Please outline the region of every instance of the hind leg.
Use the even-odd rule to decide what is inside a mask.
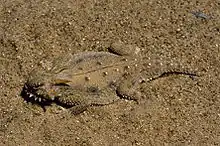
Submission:
[[[132,100],[136,101],[137,102],[141,101],[139,100],[144,96],[136,89],[138,88],[140,84],[144,82],[144,79],[141,77],[136,77],[138,78],[134,78],[126,79],[120,83],[117,89],[117,94],[121,97],[125,99]]]

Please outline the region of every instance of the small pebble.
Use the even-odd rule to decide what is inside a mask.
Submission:
[[[207,15],[199,11],[194,11],[192,12],[191,13],[197,18],[208,19],[211,18]]]

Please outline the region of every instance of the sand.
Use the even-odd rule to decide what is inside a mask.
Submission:
[[[220,145],[220,62],[220,2],[216,0],[184,1],[158,0],[123,0],[119,1],[95,0],[86,1],[82,0],[65,0],[61,1],[57,0],[1,0],[0,5],[0,145],[95,145],[111,145],[115,146],[144,145]],[[169,60],[179,60],[182,64],[202,71],[204,75],[194,78],[181,75],[173,75],[159,79],[141,86],[140,91],[147,96],[139,105],[133,101],[121,100],[108,106],[92,107],[78,115],[72,115],[66,110],[53,104],[45,111],[37,105],[25,102],[20,95],[23,86],[33,68],[37,66],[43,66],[55,57],[63,54],[87,51],[105,51],[110,42],[120,40],[126,43],[135,45],[142,49],[142,55],[146,58],[165,58]],[[192,15],[193,11],[200,11],[208,16],[208,20]]]

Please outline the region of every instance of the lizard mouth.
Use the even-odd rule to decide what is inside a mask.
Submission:
[[[39,85],[31,86],[27,84],[25,84],[22,90],[21,95],[27,103],[28,102],[35,103],[41,105],[41,106],[50,105],[53,101],[54,99],[45,98],[45,95],[41,94],[39,94],[39,90],[41,90],[41,88],[40,87],[44,85]]]
[[[40,85],[25,83],[21,93],[21,95],[26,102],[32,102],[30,103],[39,105],[45,109],[44,107],[47,106],[51,105],[52,103],[56,103],[56,104],[66,108],[69,108],[73,106],[71,103],[63,103],[58,100],[59,96],[52,95],[52,93],[48,93],[51,95],[48,95],[47,91],[44,89],[45,85],[41,84],[43,85],[39,84]],[[53,88],[55,89],[50,91],[53,92],[56,90],[56,88]]]

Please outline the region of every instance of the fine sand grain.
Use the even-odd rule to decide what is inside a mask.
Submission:
[[[152,145],[220,145],[220,18],[220,2],[216,0],[201,0],[197,1],[183,0],[115,0],[111,1],[103,0],[91,0],[87,1],[81,0],[1,0],[0,5],[0,145],[7,145],[11,146],[20,145],[88,145],[95,146],[104,145],[109,146]],[[142,49],[142,55],[147,59],[162,58],[175,61],[179,61],[184,65],[188,65],[203,72],[202,77],[191,78],[187,76],[175,75],[162,78],[141,86],[140,91],[147,96],[140,104],[130,101],[123,100],[107,106],[97,107],[92,107],[81,114],[75,116],[55,105],[49,106],[45,112],[39,105],[26,104],[20,94],[29,72],[36,66],[44,66],[55,57],[62,54],[86,51],[105,51],[110,42],[120,40],[126,43],[135,45]],[[206,19],[194,16],[192,12],[201,12],[211,19]]]

